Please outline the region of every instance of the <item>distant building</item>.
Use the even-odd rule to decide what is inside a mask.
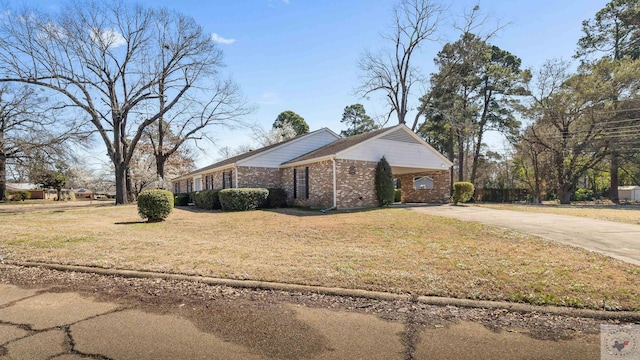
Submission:
[[[9,199],[12,199],[16,194],[28,192],[30,194],[29,199],[47,199],[49,198],[46,190],[41,188],[38,184],[24,183],[6,183],[6,191]]]
[[[621,186],[619,187],[618,188],[618,196],[620,200],[631,201],[640,201],[640,186]]]

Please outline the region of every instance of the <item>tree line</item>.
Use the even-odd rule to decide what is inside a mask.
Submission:
[[[215,124],[227,124],[236,121],[251,110],[235,83],[218,75],[223,59],[222,51],[192,18],[171,10],[150,8],[128,2],[87,0],[67,2],[60,11],[53,13],[33,8],[8,9],[0,21],[0,70],[3,75],[0,82],[7,84],[4,89],[7,101],[16,100],[22,90],[29,92],[41,91],[60,104],[49,108],[59,110],[65,118],[82,122],[84,133],[97,135],[103,141],[115,178],[116,204],[128,203],[133,190],[131,164],[140,144],[146,143],[154,157],[158,178],[163,179],[165,162],[188,141],[197,140],[207,136],[206,128]],[[16,132],[0,132],[0,152],[6,155],[0,159],[0,177],[6,174],[4,159],[13,151],[7,151],[7,139],[17,138]],[[61,121],[51,125],[40,122],[47,130],[40,134],[46,135],[64,127],[66,134],[79,135]],[[32,147],[47,149],[39,139],[31,142]],[[21,106],[28,107],[39,100],[32,98]],[[22,126],[18,131],[22,133],[33,131]],[[25,151],[19,150],[25,158],[32,158]],[[72,139],[80,143],[84,138],[80,136]],[[60,137],[57,143],[69,146]]]
[[[360,96],[382,95],[387,104],[386,120],[375,122],[360,103],[344,108],[342,136],[353,136],[382,126],[394,118],[414,131],[453,161],[452,180],[466,180],[482,187],[527,187],[535,203],[553,195],[567,204],[578,187],[589,187],[601,192],[608,190],[609,199],[616,201],[618,184],[640,183],[638,99],[640,0],[613,0],[591,18],[584,21],[575,56],[581,65],[574,71],[570,62],[552,59],[539,69],[525,69],[519,56],[493,44],[494,35],[504,27],[497,24],[487,30],[490,19],[482,16],[478,5],[465,14],[463,22],[454,26],[459,36],[439,49],[434,60],[436,71],[425,76],[415,56],[426,44],[437,45],[446,17],[446,5],[435,0],[400,0],[392,9],[392,29],[383,36],[384,49],[365,51],[358,63],[361,82],[355,90]],[[88,146],[94,136],[103,142],[114,177],[117,204],[127,203],[137,191],[151,183],[194,167],[191,151],[187,144],[209,139],[208,128],[239,124],[253,110],[234,81],[219,76],[224,54],[193,18],[177,12],[118,1],[74,0],[55,13],[28,7],[8,9],[0,21],[0,112],[0,201],[4,196],[8,169],[27,168],[32,178],[57,179],[74,155],[70,148]],[[309,127],[301,116],[289,110],[280,114],[269,131],[256,132],[263,146],[308,132]],[[510,143],[510,154],[506,157],[485,143],[489,131],[500,131]]]
[[[498,23],[492,30],[486,31],[488,18],[481,16],[478,5],[464,15],[464,23],[455,27],[459,33],[458,39],[444,45],[435,58],[436,71],[428,76],[421,73],[414,59],[415,53],[428,43],[435,44],[445,16],[445,5],[431,0],[401,0],[393,9],[392,31],[382,37],[388,46],[376,52],[366,51],[358,63],[362,81],[356,91],[365,97],[375,92],[383,95],[388,105],[388,119],[395,115],[398,122],[407,125],[449,158],[453,163],[451,180],[468,181],[483,187],[524,188],[530,191],[532,202],[540,202],[544,196],[557,198],[562,203],[569,203],[578,187],[589,187],[617,202],[621,171],[624,184],[640,184],[640,159],[638,155],[640,132],[638,95],[640,76],[640,0],[612,0],[591,19],[585,20],[582,27],[583,35],[577,42],[575,58],[581,64],[574,72],[570,62],[551,59],[538,70],[524,69],[520,57],[491,43],[495,33],[503,28]],[[484,141],[488,131],[499,131],[510,143],[510,155],[506,158],[487,146]],[[412,91],[419,85],[426,90],[421,93]]]

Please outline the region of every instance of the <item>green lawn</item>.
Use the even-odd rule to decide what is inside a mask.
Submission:
[[[335,212],[325,215],[301,210],[263,211],[223,213],[175,209],[167,221],[160,223],[142,223],[134,206],[106,206],[45,210],[16,213],[0,211],[0,256],[10,261],[34,261],[194,274],[240,279],[249,279],[464,298],[514,301],[596,308],[604,306],[629,310],[640,310],[640,268],[599,254],[502,229],[421,214],[405,209],[380,209],[356,212]]]

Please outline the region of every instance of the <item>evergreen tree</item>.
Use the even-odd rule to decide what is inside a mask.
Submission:
[[[347,137],[368,132],[377,129],[378,127],[372,119],[366,114],[366,110],[362,104],[353,104],[345,107],[341,122],[346,124],[348,128],[341,131],[340,136]]]
[[[301,135],[309,132],[309,126],[304,119],[299,115],[291,110],[287,110],[279,114],[274,123],[273,124],[273,129],[277,129],[281,128],[286,125],[290,125],[295,131],[297,135]]]
[[[383,156],[376,166],[375,181],[376,196],[380,205],[388,205],[394,202],[395,191],[393,179],[392,170],[389,164],[384,156]]]

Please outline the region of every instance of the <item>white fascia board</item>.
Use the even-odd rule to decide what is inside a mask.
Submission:
[[[330,160],[336,157],[333,154],[331,155],[324,156],[322,157],[314,158],[296,162],[295,163],[283,164],[279,167],[283,169],[286,168],[300,166],[322,161]]]

